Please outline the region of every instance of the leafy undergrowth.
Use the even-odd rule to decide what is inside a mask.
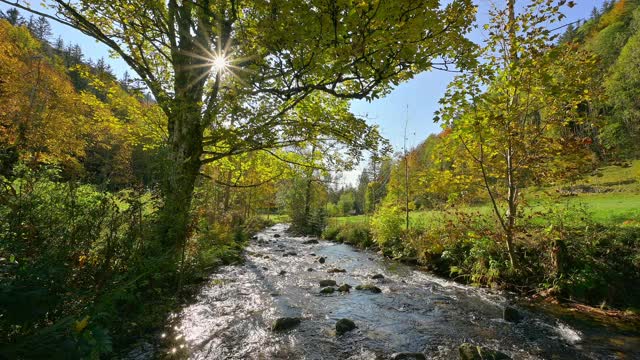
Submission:
[[[365,222],[334,222],[322,232],[325,239],[342,242],[361,247],[379,249],[387,256],[407,262],[415,262],[438,274],[464,283],[512,290],[524,295],[543,294],[561,301],[582,303],[605,309],[640,309],[640,227],[597,224],[591,221],[582,207],[558,206],[547,211],[531,214],[521,220],[516,243],[516,267],[511,268],[504,242],[493,218],[466,210],[441,212],[436,219],[433,215],[429,221],[406,229],[402,212],[397,209],[381,209],[369,224]]]
[[[150,192],[123,191],[115,193],[104,191],[92,185],[61,182],[57,171],[34,172],[26,168],[16,168],[16,179],[0,178],[3,186],[0,194],[0,358],[18,359],[99,358],[126,347],[129,342],[162,326],[167,316],[182,300],[189,289],[193,289],[216,266],[240,261],[241,253],[249,235],[269,224],[258,218],[246,220],[232,216],[210,220],[205,216],[198,217],[182,263],[167,254],[173,253],[164,246],[155,232],[156,210],[159,206],[156,195]]]

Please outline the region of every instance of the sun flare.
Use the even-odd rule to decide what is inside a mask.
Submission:
[[[217,72],[224,72],[229,66],[229,62],[228,60],[225,56],[219,55],[213,59],[212,63],[213,69]]]

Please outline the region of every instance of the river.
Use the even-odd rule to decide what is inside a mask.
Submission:
[[[503,308],[510,301],[507,295],[493,291],[466,286],[437,277],[413,267],[386,259],[372,252],[359,250],[347,245],[324,241],[305,243],[313,238],[289,236],[285,233],[286,225],[276,225],[258,234],[248,247],[244,264],[224,267],[211,276],[194,301],[173,316],[170,327],[159,336],[162,346],[156,348],[151,356],[149,348],[137,353],[133,358],[246,359],[388,359],[395,353],[423,353],[427,359],[458,359],[458,345],[466,342],[501,351],[514,359],[640,359],[640,333],[615,327],[575,321],[561,320],[543,311],[515,306],[522,319],[516,323],[502,320]],[[276,332],[271,330],[272,323],[279,317],[296,317],[301,320],[298,326],[288,331]],[[346,283],[354,287],[348,292],[320,293],[319,280],[335,280],[338,286]],[[338,336],[335,332],[336,321],[343,318],[351,319],[358,328]],[[381,289],[381,294],[354,289],[359,284],[371,284]],[[374,274],[382,274],[383,279],[371,279]],[[328,273],[335,268],[346,272]]]

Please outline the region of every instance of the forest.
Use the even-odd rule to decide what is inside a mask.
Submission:
[[[568,23],[564,12],[576,5],[572,0],[510,0],[491,7],[487,24],[478,23],[478,6],[469,0],[436,1],[176,0],[162,1],[44,0],[42,5],[0,0],[0,73],[0,359],[123,359],[145,339],[156,338],[179,313],[202,297],[208,286],[225,289],[227,279],[214,275],[252,267],[261,246],[294,247],[280,255],[276,289],[265,290],[266,298],[284,297],[286,289],[300,285],[285,274],[318,271],[299,260],[299,238],[308,246],[349,246],[340,261],[374,261],[361,253],[477,291],[496,293],[541,308],[547,305],[629,330],[640,326],[640,0],[610,0],[595,8],[585,19]],[[423,72],[454,71],[456,75],[441,95],[433,120],[441,132],[418,134],[423,140],[414,148],[393,146],[377,125],[351,111],[352,100],[378,100]],[[257,354],[257,348],[240,352],[252,339],[237,342],[229,352],[189,353],[182,346],[198,349],[188,338],[186,344],[141,358],[316,359],[300,349]],[[130,69],[119,76],[106,58],[95,58],[54,30],[53,24],[76,30],[104,45]],[[504,349],[491,355],[527,359],[549,358],[605,358],[598,351],[589,355],[564,343],[536,354],[528,348]],[[624,329],[624,340],[612,358],[630,359],[640,353],[640,333]],[[454,358],[447,350],[417,350],[393,359]],[[460,359],[484,359],[488,350],[478,334],[469,356],[460,345]],[[413,285],[416,277],[384,274],[370,278]],[[352,347],[329,359],[378,359],[369,352],[355,358]],[[336,259],[326,272],[335,275],[353,270]],[[343,291],[334,280],[318,297]],[[357,290],[388,293],[389,289],[363,284]],[[468,39],[474,28],[486,35],[480,44]],[[353,184],[344,180],[346,172],[360,172]],[[317,250],[322,264],[333,255]],[[364,323],[356,331],[369,340]],[[277,265],[256,262],[263,271]],[[286,340],[270,338],[279,347]],[[427,286],[416,285],[416,295]]]

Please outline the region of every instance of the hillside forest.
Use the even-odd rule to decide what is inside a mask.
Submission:
[[[491,7],[489,24],[476,24],[476,6],[470,1],[312,1],[243,1],[45,1],[48,11],[4,0],[10,6],[0,13],[0,359],[73,358],[117,358],[138,339],[162,327],[171,312],[189,301],[211,274],[224,265],[241,264],[253,236],[271,224],[288,223],[292,234],[313,236],[366,249],[463,284],[509,292],[532,301],[550,302],[625,319],[637,319],[640,306],[640,0],[607,0],[587,18],[567,25],[563,11],[574,2],[543,0],[509,0],[504,7]],[[350,100],[380,98],[421,72],[455,69],[457,74],[441,97],[434,120],[442,129],[413,148],[393,148],[377,126],[350,112]],[[106,59],[94,59],[79,46],[53,34],[51,22],[63,23],[99,41],[129,65],[131,71],[117,77]],[[467,38],[476,25],[488,35],[481,44]],[[361,169],[355,183],[344,182],[344,173]]]

